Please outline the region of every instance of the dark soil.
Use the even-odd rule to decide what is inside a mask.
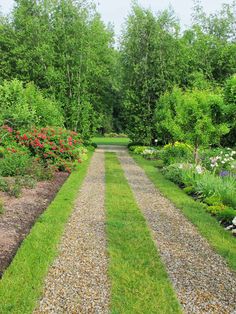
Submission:
[[[48,181],[38,182],[34,189],[23,189],[22,194],[20,198],[12,197],[0,191],[0,198],[3,200],[4,210],[3,214],[0,214],[0,277],[11,262],[22,242],[26,238],[35,222],[48,206],[54,198],[60,188],[68,177],[68,174],[60,172],[55,175],[54,179]]]

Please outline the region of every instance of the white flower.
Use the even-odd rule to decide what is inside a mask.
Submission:
[[[196,172],[199,174],[202,174],[203,173],[203,169],[199,164],[196,168]]]

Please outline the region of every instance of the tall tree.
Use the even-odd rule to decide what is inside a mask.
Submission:
[[[178,83],[181,79],[181,75],[184,70],[184,65],[181,55],[182,47],[179,41],[179,25],[171,11],[164,11],[156,16],[149,10],[145,10],[134,4],[133,11],[129,17],[123,36],[121,51],[124,72],[123,76],[125,93],[124,98],[124,105],[126,112],[127,129],[130,136],[133,140],[148,144],[155,138],[154,113],[156,101],[162,93],[169,89],[173,84]]]

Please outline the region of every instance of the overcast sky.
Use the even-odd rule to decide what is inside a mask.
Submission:
[[[125,18],[130,10],[131,4],[131,0],[97,0],[94,2],[99,3],[98,9],[101,14],[103,19],[106,23],[110,22],[114,25],[116,34],[119,35],[120,34],[121,26]],[[150,8],[154,11],[162,10],[166,8],[170,5],[173,7],[177,15],[180,19],[183,26],[189,25],[191,18],[191,9],[193,6],[192,0],[139,0],[138,3],[147,8]],[[202,3],[205,9],[205,11],[209,13],[219,9],[222,3],[232,3],[234,0],[201,0]],[[0,0],[1,9],[4,13],[8,13],[11,9],[13,5],[14,1],[12,0]]]

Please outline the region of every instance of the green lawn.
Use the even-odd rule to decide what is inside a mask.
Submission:
[[[103,137],[94,137],[93,139],[92,137],[92,142],[93,142],[99,145],[114,145],[127,146],[130,141],[128,138],[119,138]]]
[[[64,230],[65,225],[73,208],[74,203],[80,187],[86,174],[92,153],[89,153],[89,159],[81,164],[78,170],[72,173],[59,192],[54,200],[45,212],[38,220],[25,240],[18,251],[16,256],[4,275],[0,283],[0,313],[5,314],[9,313],[20,314],[31,314],[37,302],[41,295],[45,277],[49,267],[57,255],[57,246]]]
[[[106,153],[106,190],[105,201],[107,213],[107,222],[108,250],[110,259],[109,274],[112,286],[111,304],[111,309],[110,313],[117,314],[140,314],[169,314],[173,313],[177,314],[181,312],[176,296],[156,248],[144,218],[136,202],[116,156],[111,153]]]
[[[147,175],[154,184],[162,193],[165,196],[172,201],[197,228],[200,232],[208,241],[218,254],[219,254],[225,258],[229,266],[236,272],[236,238],[234,237],[221,226],[215,218],[205,211],[203,204],[197,202],[192,198],[186,194],[176,185],[172,182],[164,178],[160,171],[156,167],[158,162],[154,161],[150,161],[145,159],[141,156],[136,155],[132,154],[132,156],[135,160],[145,171]]]

